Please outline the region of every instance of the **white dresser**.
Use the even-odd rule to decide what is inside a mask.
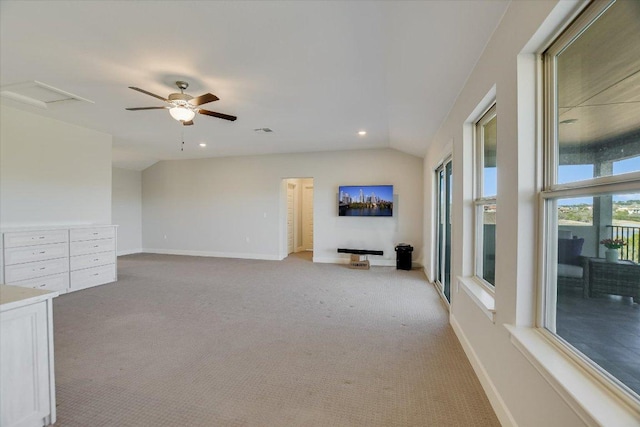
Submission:
[[[56,422],[56,410],[53,336],[52,299],[59,293],[11,286],[0,285],[0,427],[13,427],[46,426]]]
[[[70,229],[70,290],[72,291],[117,281],[116,260],[116,230],[115,226],[103,227],[79,228]]]
[[[99,226],[84,226],[2,230],[2,247],[0,267],[0,282],[11,285],[56,291],[63,293],[117,281],[117,259],[116,255],[117,241],[116,225],[101,225]]]

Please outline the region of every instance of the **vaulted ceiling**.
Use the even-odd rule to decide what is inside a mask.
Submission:
[[[390,147],[421,157],[448,112],[507,7],[508,1],[463,1],[386,2],[350,1],[255,1],[0,1],[0,84],[3,89],[19,83],[37,80],[94,102],[52,102],[44,109],[3,97],[1,103],[114,135],[114,165],[141,170],[158,160],[203,157]],[[176,91],[175,80],[186,80],[190,85],[186,93],[197,96],[210,91],[221,99],[201,107],[238,116],[235,123],[197,114],[193,126],[183,127],[164,110],[126,111],[125,107],[162,106],[162,101],[127,88],[132,85],[165,97]],[[253,131],[265,127],[273,129],[272,134]],[[366,136],[357,135],[359,130],[367,130]]]

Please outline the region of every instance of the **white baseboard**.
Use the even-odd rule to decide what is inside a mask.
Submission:
[[[143,249],[142,248],[138,248],[136,249],[131,249],[119,251],[117,252],[117,256],[121,256],[139,253],[143,253]]]
[[[426,279],[429,283],[434,283],[435,285],[435,281],[432,281],[427,272],[427,269],[423,267],[422,268],[423,274],[425,275]]]
[[[450,323],[460,342],[489,400],[491,405],[495,412],[502,426],[509,427],[517,427],[517,424],[505,403],[471,345],[458,322],[452,313],[450,316]]]
[[[345,257],[317,257],[313,256],[313,262],[319,263],[342,264],[349,264],[351,258]],[[369,261],[371,266],[377,266],[396,267],[396,261],[387,259],[371,259],[370,257]],[[412,264],[412,268],[422,268],[421,264],[413,262]]]
[[[169,249],[164,249],[144,248],[130,253],[148,253],[174,255],[199,256],[206,257],[232,258],[241,259],[272,260],[282,260],[287,257],[282,257],[278,255],[273,255],[249,253],[236,253],[222,252],[200,251]],[[348,264],[351,260],[346,257],[317,257],[313,256],[313,262],[318,263],[343,264]],[[388,260],[384,259],[380,260],[370,259],[370,266],[379,266],[396,267],[396,260]],[[421,268],[421,264],[413,263],[412,268]]]
[[[210,257],[229,258],[244,259],[267,260],[281,260],[284,259],[277,255],[260,254],[250,253],[240,253],[222,252],[200,251],[169,249],[162,249],[144,248],[141,252],[159,254],[178,255],[193,256]]]
[[[318,257],[314,256],[313,258],[313,262],[316,263],[320,263],[339,264],[347,264],[351,261],[347,258],[327,257]]]
[[[351,258],[343,257],[317,257],[313,256],[313,262],[319,263],[342,264],[349,264]],[[369,259],[370,265],[373,266],[391,266],[395,267],[395,260],[381,260]]]

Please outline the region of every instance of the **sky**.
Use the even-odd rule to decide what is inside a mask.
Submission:
[[[561,184],[584,180],[593,178],[593,165],[561,165],[559,168],[558,182]],[[640,171],[640,157],[635,157],[619,161],[613,163],[613,176],[624,173]],[[496,195],[497,187],[496,167],[484,169],[484,183],[483,196],[489,196]],[[562,205],[571,205],[584,203],[591,205],[593,200],[590,196],[581,198],[563,199],[558,202]],[[640,194],[627,194],[623,195],[614,195],[614,201],[636,200],[640,199]]]
[[[379,186],[339,186],[339,192],[344,192],[349,194],[353,199],[358,197],[360,193],[360,189],[362,189],[365,197],[370,196],[372,192],[376,194],[375,195],[383,200],[393,202],[393,185],[381,185]]]
[[[593,178],[593,165],[565,165],[559,167],[559,172],[558,183],[566,183]],[[613,163],[613,175],[617,175],[625,173],[640,171],[640,157],[631,158],[619,161]],[[564,205],[572,205],[584,203],[591,205],[593,201],[591,197],[581,198],[565,199],[559,200],[559,204]],[[612,200],[617,201],[636,200],[640,199],[640,194],[625,194],[623,195],[614,195]]]

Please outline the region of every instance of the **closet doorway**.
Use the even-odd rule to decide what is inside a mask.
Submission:
[[[287,255],[303,253],[304,257],[312,258],[314,234],[313,198],[314,188],[313,178],[289,178],[285,179],[286,189],[286,237]]]

